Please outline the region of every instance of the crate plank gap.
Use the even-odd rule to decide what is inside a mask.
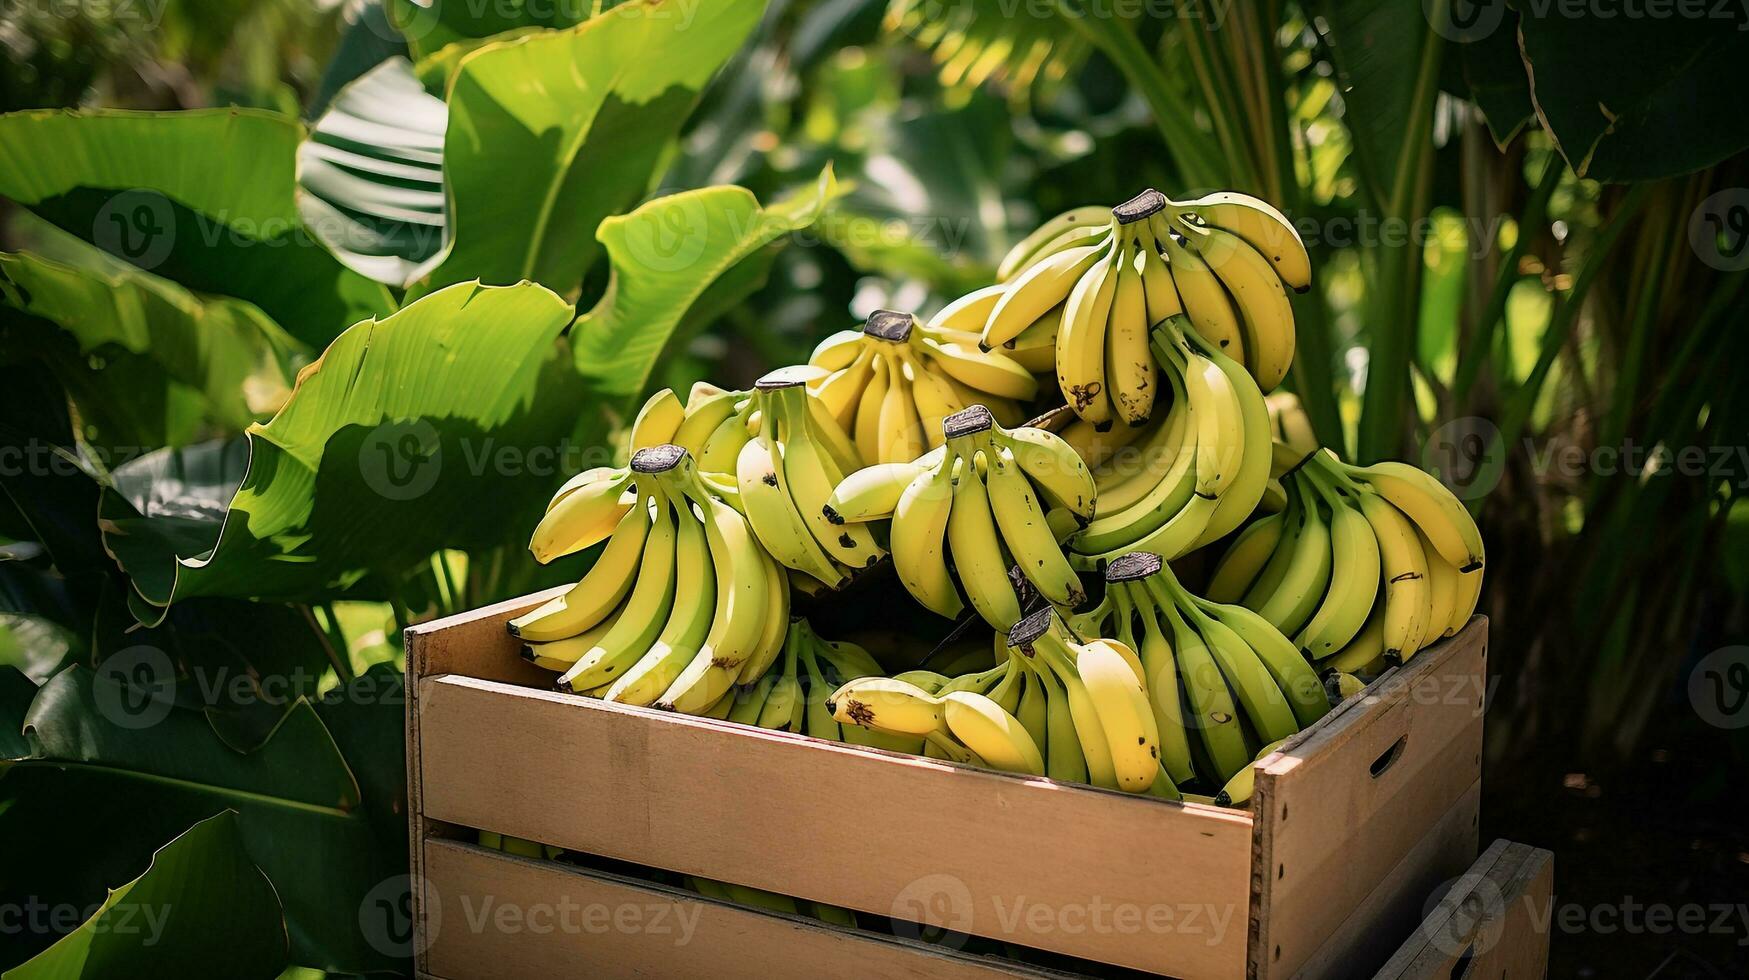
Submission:
[[[601,857],[734,883],[1183,980],[1360,976],[1377,969],[1417,927],[1425,898],[1438,883],[1460,876],[1475,858],[1488,630],[1484,617],[1386,674],[1260,762],[1250,810],[1173,803],[590,699],[551,690],[552,675],[525,662],[503,624],[560,591],[552,590],[408,629],[407,743],[414,903],[416,966],[425,975],[447,978],[544,975],[550,962],[589,963],[591,976],[682,975],[694,956],[744,960],[749,978],[787,973],[781,963],[814,964],[829,950],[880,948],[884,976],[1033,976],[1038,971],[931,947],[723,906],[644,882],[515,858],[468,843],[481,828]],[[526,901],[562,886],[571,898],[620,895],[710,909],[687,949],[596,934],[503,935],[467,926],[454,912],[468,896],[499,895]],[[436,929],[427,920],[430,905],[452,909]]]

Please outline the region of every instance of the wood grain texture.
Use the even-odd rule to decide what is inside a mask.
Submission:
[[[1004,960],[968,955],[916,941],[829,927],[809,918],[743,908],[660,885],[564,865],[521,858],[455,842],[433,842],[428,853],[429,879],[440,911],[426,959],[429,974],[456,980],[523,980],[533,977],[586,976],[592,978],[709,977],[715,980],[762,980],[813,975],[853,975],[859,980],[987,980],[1068,976]]]
[[[1449,875],[1477,852],[1480,787],[1479,780],[1422,836],[1366,898],[1352,910],[1296,972],[1299,977],[1334,978],[1364,975],[1386,961],[1402,938],[1417,929],[1428,908],[1429,896],[1449,880]]]
[[[1377,980],[1442,980],[1455,974],[1499,980],[1540,980],[1547,974],[1548,916],[1553,895],[1553,854],[1527,845],[1500,840],[1494,842],[1465,874],[1453,881],[1418,928],[1380,971]]]
[[[1473,845],[1424,855],[1427,867],[1400,867],[1402,861],[1479,780],[1486,673],[1486,619],[1476,616],[1462,631],[1393,670],[1259,764],[1252,806],[1257,821],[1253,861],[1254,889],[1247,973],[1256,978],[1294,977],[1315,957],[1343,976],[1376,964],[1356,962],[1366,951],[1327,947],[1350,913],[1390,880],[1400,888],[1443,880],[1461,872],[1475,856]],[[1377,923],[1392,944],[1411,928],[1420,910],[1391,905],[1400,924]]]
[[[1387,675],[1261,762],[1251,812],[1173,804],[696,718],[604,703],[550,690],[551,675],[525,663],[503,623],[561,590],[554,590],[408,629],[408,749],[414,873],[430,877],[432,856],[464,846],[445,839],[487,829],[621,860],[697,874],[1178,977],[1356,976],[1357,962],[1377,963],[1419,920],[1429,882],[1458,875],[1474,855],[1486,631],[1484,618]],[[434,967],[428,954],[417,959],[420,970],[455,980],[474,975]],[[644,961],[644,975],[671,973],[666,959]]]
[[[1192,978],[1237,976],[1243,970],[1252,824],[1246,813],[1019,777],[781,733],[454,676],[421,680],[423,802],[427,816],[621,860],[729,881],[906,920],[914,920],[1095,960]]]
[[[565,590],[563,586],[488,606],[459,615],[408,627],[404,632],[405,664],[404,685],[409,821],[409,870],[413,883],[423,881],[425,844],[428,840],[452,835],[456,829],[425,816],[421,780],[421,715],[418,704],[419,678],[468,668],[501,679],[523,678],[529,683],[551,683],[546,673],[521,659],[519,645],[506,631],[506,622]],[[416,969],[423,969],[423,905],[416,887],[412,907]]]

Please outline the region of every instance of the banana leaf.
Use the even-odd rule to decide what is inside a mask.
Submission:
[[[395,949],[360,931],[358,909],[371,890],[404,869],[404,773],[399,739],[375,737],[399,722],[404,706],[396,672],[385,665],[316,703],[297,698],[269,739],[252,752],[239,752],[218,738],[201,713],[167,703],[163,692],[171,686],[168,655],[148,649],[125,660],[113,658],[96,671],[80,665],[63,671],[38,690],[22,725],[29,751],[4,760],[10,770],[0,788],[15,804],[0,809],[0,830],[51,855],[76,845],[86,852],[82,867],[126,866],[139,840],[132,827],[117,830],[113,848],[101,825],[115,822],[114,800],[125,797],[138,821],[157,832],[233,809],[248,858],[268,876],[283,908],[294,961],[350,973],[395,967]],[[59,891],[66,862],[20,858],[6,885],[38,881],[50,892]]]
[[[438,267],[410,289],[415,296],[465,280],[504,285],[528,279],[573,299],[601,250],[595,234],[604,217],[626,210],[647,192],[658,160],[718,68],[734,54],[760,18],[764,0],[704,0],[692,7],[636,0],[600,14],[569,30],[535,33],[484,46],[463,58],[446,93],[450,114],[443,164],[449,203],[449,240]]]
[[[72,263],[30,253],[0,253],[0,299],[64,331],[77,343],[74,356],[57,358],[58,372],[75,392],[83,420],[115,442],[124,433],[146,436],[134,445],[172,444],[183,439],[185,426],[171,418],[142,419],[141,406],[173,401],[169,388],[185,389],[199,400],[197,421],[236,431],[277,410],[289,395],[295,368],[308,351],[251,303],[220,297],[202,298],[170,281],[121,262],[79,242]],[[61,349],[47,338],[38,338],[46,350]],[[100,392],[104,397],[78,398],[79,394]]]
[[[296,121],[272,112],[237,108],[160,113],[111,110],[21,112],[0,116],[0,194],[131,264],[195,290],[248,300],[309,347],[320,349],[346,325],[395,308],[387,289],[346,268],[309,234],[296,209],[296,150],[304,131]]]
[[[1749,13],[1739,5],[1717,5],[1726,16],[1569,17],[1559,8],[1527,8],[1521,13],[1520,43],[1540,119],[1576,175],[1607,181],[1643,181],[1689,173],[1719,162],[1749,146],[1749,105],[1739,94],[1744,63],[1749,62]]]
[[[568,28],[586,19],[594,8],[594,0],[496,0],[490,4],[475,0],[386,0],[389,21],[401,34],[417,58],[422,58],[444,47],[520,29]]]
[[[488,548],[532,526],[557,482],[584,393],[559,334],[572,321],[572,308],[542,286],[483,287],[469,282],[433,294],[384,319],[357,323],[302,373],[293,396],[273,421],[249,428],[247,470],[222,512],[210,491],[201,504],[143,514],[121,493],[105,494],[101,507],[105,545],[133,580],[135,613],[147,626],[161,622],[168,605],[196,595],[314,602],[344,594],[374,572],[393,574],[443,548]],[[212,491],[223,483],[210,467],[200,483]]]
[[[306,223],[348,268],[397,289],[418,275],[420,265],[440,251],[446,222],[442,164],[447,111],[443,101],[427,93],[405,58],[393,56],[343,88],[299,148],[299,207]]]
[[[759,283],[780,238],[812,224],[837,195],[837,185],[829,165],[812,184],[763,209],[752,193],[736,186],[715,187],[657,198],[628,215],[604,221],[599,234],[614,267],[611,283],[601,302],[578,321],[572,332],[577,370],[607,403],[626,402],[643,392],[657,360],[676,339],[683,321],[689,330],[702,329],[710,316],[688,316],[695,309],[720,312]]]
[[[274,889],[245,852],[233,812],[227,811],[202,820],[156,851],[146,872],[112,890],[94,915],[42,952],[4,975],[10,980],[62,980],[109,977],[272,976],[284,963],[287,950],[285,927]],[[224,942],[212,941],[217,934],[224,934]]]

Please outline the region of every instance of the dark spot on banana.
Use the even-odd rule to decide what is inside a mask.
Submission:
[[[830,524],[837,525],[843,525],[846,521],[829,505],[823,506],[823,513]]]
[[[878,562],[878,557],[874,555],[870,555],[865,562],[865,567],[874,567]]]
[[[766,485],[774,487],[778,485],[778,480],[775,472],[769,472],[760,477]]]
[[[1409,571],[1394,577],[1388,581],[1395,582],[1419,579],[1421,575],[1412,571]]]
[[[846,715],[857,725],[866,727],[873,721],[874,713],[867,704],[859,701],[851,700],[846,707]]]
[[[1144,736],[1138,736],[1138,744],[1141,745],[1146,744],[1146,740]]]
[[[1159,752],[1157,747],[1150,746],[1150,755],[1154,758],[1158,758]]]
[[[840,535],[838,542],[842,547],[850,548],[854,547],[854,540],[847,532]]]

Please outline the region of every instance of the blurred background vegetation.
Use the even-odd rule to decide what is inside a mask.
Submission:
[[[1357,459],[1405,458],[1438,471],[1477,509],[1488,542],[1491,692],[1482,831],[1555,849],[1560,903],[1737,903],[1749,898],[1749,834],[1737,810],[1749,696],[1749,391],[1744,268],[1749,266],[1749,103],[1737,92],[1749,47],[1742,13],[1642,20],[1565,15],[1527,4],[1342,0],[1098,5],[1089,0],[769,0],[758,27],[710,85],[651,175],[645,196],[736,183],[769,203],[833,165],[842,192],[812,226],[782,238],[740,301],[680,324],[648,385],[745,384],[879,307],[928,311],[989,280],[1002,253],[1041,219],[1074,205],[1118,202],[1151,185],[1178,197],[1225,186],[1262,194],[1296,218],[1312,250],[1317,288],[1296,301],[1301,351],[1290,379],[1324,442]],[[146,0],[58,4],[0,4],[0,110],[96,106],[157,111],[238,105],[317,120],[349,81],[399,55],[441,81],[442,62],[494,35],[566,29],[592,11],[520,0],[432,7],[394,0]],[[201,598],[165,625],[180,657],[216,656],[240,630],[319,637],[311,696],[399,667],[397,625],[562,580],[577,568],[534,570],[520,555],[519,523],[493,548],[459,548],[378,570],[360,587],[278,603]],[[95,901],[189,823],[183,812],[120,820],[88,809],[102,791],[88,772],[51,784],[22,768],[0,780],[0,826],[44,842],[33,856],[9,855],[0,890]],[[208,416],[125,440],[89,427],[130,413],[101,404],[132,362],[99,348],[71,360],[24,338],[41,312],[15,287],[0,326],[7,445],[46,438],[86,464],[104,441],[150,449],[230,445],[244,422]],[[93,663],[124,648],[113,566],[81,585],[31,516],[30,488],[13,482],[1,514],[0,653],[38,685],[63,662]],[[1552,976],[1744,976],[1749,923],[1730,934],[1658,935],[1556,930]],[[389,788],[399,777],[398,714],[323,718],[356,772]],[[0,249],[68,255],[56,232],[25,208],[0,199]],[[390,813],[366,845],[335,843],[334,862],[373,852],[364,882],[406,854]],[[325,947],[293,926],[293,963],[349,970],[390,965]],[[585,311],[604,293],[608,263],[593,262],[555,290]],[[53,936],[0,936],[0,967],[23,961]],[[241,472],[223,466],[205,498],[221,514]],[[435,241],[397,245],[409,263],[431,258]],[[612,423],[624,401],[577,404]],[[133,499],[142,484],[98,474]],[[109,837],[82,857],[80,838]]]

